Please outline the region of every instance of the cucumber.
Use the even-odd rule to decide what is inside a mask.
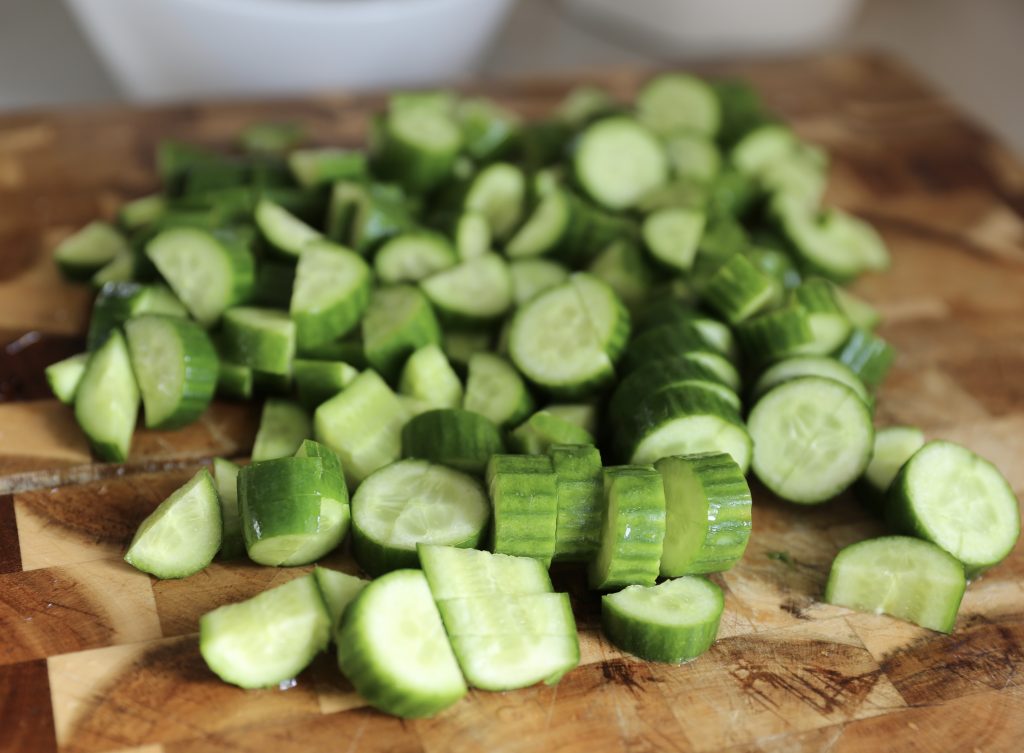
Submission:
[[[632,585],[616,593],[603,595],[601,602],[602,627],[611,642],[619,648],[645,660],[669,663],[680,663],[694,659],[709,649],[716,638],[724,605],[723,590],[703,577],[686,576],[663,582],[655,586]]]
[[[467,597],[489,596],[502,597],[549,593],[554,591],[546,565],[537,559],[448,546],[421,544],[417,548],[422,569],[429,582],[431,591],[436,601]]]
[[[597,590],[607,590],[633,584],[653,585],[659,573],[659,565],[665,533],[666,507],[662,476],[650,466],[630,465],[608,467],[603,470],[603,503],[600,545],[588,568],[588,581],[591,588]]]
[[[668,175],[668,161],[663,148],[653,133],[642,124],[626,116],[617,116],[600,120],[589,126],[580,134],[573,160],[576,179],[590,197],[600,204],[612,210],[630,209],[647,193],[666,182]]]
[[[257,462],[291,456],[296,452],[305,440],[312,436],[313,432],[310,417],[302,406],[290,400],[270,398],[264,403],[259,427],[256,434],[251,454],[252,461]]]
[[[462,404],[463,408],[484,416],[500,427],[518,424],[530,415],[534,407],[534,401],[521,376],[512,364],[502,357],[488,353],[475,353],[469,357],[465,397]]]
[[[571,223],[573,219],[572,204],[566,191],[557,188],[542,197],[522,225],[510,239],[505,248],[506,255],[511,259],[515,259],[542,256],[556,250],[570,231]]]
[[[134,231],[154,225],[162,219],[168,208],[167,198],[161,194],[154,194],[130,200],[118,209],[118,223],[120,227],[128,231]]]
[[[740,322],[736,328],[736,335],[741,348],[748,361],[757,366],[765,366],[780,360],[803,354],[814,347],[815,339],[811,329],[809,312],[802,306],[791,304],[786,306],[762,313]]]
[[[404,567],[416,567],[418,563],[417,544],[447,545],[471,548],[480,544],[490,513],[487,497],[479,482],[466,474],[425,460],[406,459],[376,470],[358,488],[352,500],[353,530],[353,552],[362,569],[374,576]]]
[[[89,357],[89,353],[79,353],[45,367],[45,375],[49,387],[56,398],[64,404],[73,405],[78,386],[85,372]]]
[[[721,381],[721,377],[710,369],[696,361],[682,357],[654,359],[628,373],[617,385],[608,404],[608,414],[614,416],[623,415],[635,409],[639,401],[663,390],[688,388],[708,391],[738,412],[741,407],[740,400],[736,393]]]
[[[406,423],[402,430],[402,456],[420,458],[444,465],[469,474],[482,475],[491,456],[504,450],[504,442],[499,428],[487,418],[471,411],[459,409],[433,409],[417,415]]]
[[[875,229],[868,223],[837,208],[833,207],[827,210],[823,222],[825,232],[833,243],[842,247],[855,258],[858,259],[863,269],[877,272],[886,270],[890,265],[890,256],[884,241]]]
[[[935,544],[962,561],[968,577],[973,577],[997,564],[1010,554],[1019,537],[1021,525],[1019,505],[1011,486],[995,466],[964,447],[950,442],[933,441],[926,444],[905,463],[890,486],[886,502],[886,518],[895,531],[912,534]]]
[[[290,375],[296,348],[296,324],[285,312],[274,309],[244,306],[230,309],[224,313],[221,337],[225,359],[249,366],[255,371],[284,376]]]
[[[777,362],[762,373],[752,390],[752,397],[755,401],[776,386],[791,379],[806,376],[816,376],[831,379],[842,383],[851,389],[870,407],[873,403],[873,399],[866,387],[857,375],[844,364],[833,358],[825,356],[797,356]]]
[[[713,90],[707,83],[696,77],[680,73],[666,73],[649,80],[637,95],[636,106],[639,119],[660,135],[665,135],[688,130],[711,138],[718,132],[721,120],[721,112],[719,102]]]
[[[731,324],[736,325],[770,306],[777,295],[777,288],[772,278],[761,271],[743,254],[734,254],[707,281],[704,291],[705,300],[709,306]]]
[[[216,387],[219,364],[218,356],[213,344],[204,330],[193,322],[179,317],[149,314],[128,320],[124,327],[133,369],[141,394],[147,427],[164,429],[181,427],[197,420],[211,402]]]
[[[842,345],[850,334],[852,327],[833,295],[834,286],[825,280],[813,278],[803,282],[790,293],[792,301],[806,311],[813,342],[804,346],[801,350],[808,353],[825,354],[832,352]]]
[[[675,270],[688,271],[692,268],[697,252],[700,239],[704,229],[706,218],[703,211],[689,208],[678,208],[672,207],[657,210],[645,216],[642,227],[644,243],[654,259]]]
[[[832,290],[836,303],[854,328],[872,331],[881,323],[882,318],[880,312],[865,300],[839,285],[833,285]]]
[[[579,127],[597,118],[622,108],[606,89],[595,85],[579,85],[570,90],[563,98],[556,110],[556,116],[558,120],[574,127]]]
[[[317,440],[325,444],[337,453],[343,463],[349,483],[354,487],[374,471],[399,459],[401,455],[402,428],[406,420],[406,411],[394,393],[376,372],[364,371],[342,392],[319,406],[314,413],[314,434]]]
[[[509,436],[509,446],[516,451],[528,455],[546,454],[552,445],[563,444],[593,444],[595,440],[593,435],[584,428],[575,423],[546,410],[542,410],[535,413],[511,432]]]
[[[54,258],[61,272],[68,278],[74,280],[87,280],[120,255],[127,253],[130,249],[127,241],[121,233],[109,223],[94,221],[63,240],[54,250]]]
[[[568,279],[570,272],[565,266],[557,262],[546,259],[515,259],[509,263],[509,271],[514,305],[518,307],[535,297],[539,294],[564,282]]]
[[[766,165],[757,175],[757,180],[763,191],[776,196],[781,195],[797,200],[806,206],[815,209],[820,206],[827,186],[828,172],[827,158],[821,150],[806,144],[798,144],[786,159]]]
[[[399,385],[400,393],[416,399],[431,408],[456,408],[463,404],[463,385],[439,345],[431,344],[417,349],[409,358],[404,365]]]
[[[836,359],[850,368],[864,383],[870,389],[877,389],[884,380],[896,356],[895,350],[882,338],[867,330],[861,329],[854,329],[847,340],[835,354]]]
[[[576,629],[569,595],[565,593],[535,593],[497,597],[493,594],[478,596],[443,599],[436,602],[448,635],[452,638],[467,636],[493,637],[522,635],[533,636],[576,636]]]
[[[254,386],[254,375],[251,367],[241,364],[235,364],[221,359],[219,363],[216,389],[217,395],[240,399],[248,399],[253,396]]]
[[[340,180],[361,179],[367,175],[367,160],[363,152],[331,147],[298,149],[291,152],[287,157],[288,166],[297,183],[304,188],[314,188],[330,184]]]
[[[336,636],[344,613],[348,606],[356,597],[370,582],[361,578],[346,573],[323,567],[319,566],[314,568],[313,574],[330,619],[330,636]]]
[[[503,691],[528,687],[541,681],[549,685],[556,684],[563,675],[579,664],[579,647],[577,635],[574,630],[571,635],[535,635],[510,633],[496,636],[480,635],[457,635],[451,637],[452,647],[466,677],[472,686],[486,690]]]
[[[645,300],[654,286],[655,272],[651,264],[649,264],[638,244],[628,240],[623,239],[613,242],[594,258],[587,268],[589,273],[609,286],[627,307],[634,307]]]
[[[289,304],[289,312],[295,323],[297,345],[302,349],[314,348],[345,336],[357,326],[370,303],[371,275],[369,267],[361,257],[343,247],[324,241],[314,241],[304,246],[298,260],[294,285]]]
[[[486,162],[507,152],[516,144],[521,126],[520,118],[514,113],[485,98],[462,99],[456,107],[456,115],[462,132],[465,150],[473,160]]]
[[[95,453],[102,461],[123,462],[127,459],[136,423],[140,399],[139,390],[132,369],[128,348],[121,332],[115,329],[103,344],[91,354],[75,393],[74,404],[75,418],[88,438]]]
[[[759,479],[780,498],[801,504],[818,504],[838,495],[863,473],[870,459],[874,437],[871,412],[855,391],[840,382],[816,376],[794,378],[776,386],[759,399],[751,411],[747,423],[754,445],[752,466]]]
[[[794,134],[788,127],[774,123],[768,123],[760,126],[748,132],[734,146],[729,155],[731,163],[744,174],[755,175],[761,173],[771,165],[780,163],[790,158],[798,146],[798,142]]]
[[[493,335],[490,331],[480,330],[469,330],[449,329],[443,333],[443,341],[442,348],[449,361],[464,373],[468,368],[468,361],[475,353],[488,352],[492,350]]]
[[[384,284],[396,284],[406,282],[417,282],[453,266],[459,261],[453,245],[441,234],[419,231],[397,235],[387,240],[378,250],[374,259],[374,269],[379,280]]]
[[[545,412],[559,419],[582,429],[593,436],[598,433],[598,409],[596,403],[551,403],[544,408]]]
[[[676,322],[662,325],[643,331],[630,341],[622,365],[622,373],[628,373],[654,360],[675,357],[692,353],[704,352],[724,356],[723,351],[710,343],[697,327],[688,322]],[[733,381],[733,373],[729,372],[727,382],[731,388]]]
[[[146,245],[146,254],[193,317],[206,327],[215,323],[228,308],[245,300],[252,290],[255,279],[255,263],[250,250],[234,235],[191,227],[171,227],[159,233]]]
[[[322,240],[324,237],[322,233],[312,227],[280,205],[264,198],[257,203],[254,213],[254,221],[262,236],[274,249],[288,256],[297,257],[301,254],[306,246],[312,242]]]
[[[896,426],[876,430],[871,459],[863,475],[855,485],[855,490],[861,501],[878,513],[884,513],[886,495],[893,481],[902,467],[926,442],[924,434],[920,429],[914,427]]]
[[[592,445],[575,445],[557,444],[549,448],[551,464],[556,476],[557,518],[553,558],[558,561],[573,561],[586,562],[596,554],[600,541],[602,507],[603,499],[603,474],[600,451]]]
[[[492,243],[492,232],[486,216],[479,212],[473,211],[466,211],[458,216],[451,231],[452,238],[458,258],[464,261],[483,255],[491,249]]]
[[[553,556],[556,542],[557,504],[557,478],[550,459],[545,456],[524,456],[495,454],[489,460],[486,470],[486,480],[493,510],[492,548],[495,553],[532,557],[549,564]]]
[[[395,379],[408,356],[422,346],[441,343],[441,330],[433,310],[427,298],[415,287],[402,285],[375,289],[371,296],[370,304],[362,321],[362,334],[367,362],[386,378]]]
[[[790,194],[777,194],[771,204],[771,208],[779,227],[802,264],[810,271],[840,283],[850,281],[867,268],[860,252],[843,234],[828,230],[818,215],[816,207],[809,207],[804,199]]]
[[[264,592],[246,601],[220,607],[202,616],[199,621],[199,649],[208,667],[224,681],[245,688],[275,687],[292,679],[308,666],[315,656],[326,648],[330,638],[330,619],[314,578],[310,573]]]
[[[521,168],[509,163],[500,162],[489,165],[480,171],[471,181],[464,200],[464,209],[480,213],[486,217],[494,238],[500,241],[506,239],[518,226],[522,216],[526,194],[526,179]]]
[[[237,559],[246,554],[238,506],[237,479],[240,469],[239,465],[223,458],[213,458],[212,465],[217,493],[220,502],[222,523],[222,539],[219,553],[221,558],[227,560]]]
[[[460,129],[448,113],[422,108],[392,109],[377,128],[374,161],[375,167],[382,177],[394,180],[414,194],[425,193],[437,187],[451,175],[462,141]]]
[[[718,175],[722,167],[722,155],[714,142],[705,135],[685,130],[666,135],[664,139],[666,153],[674,176],[708,184]]]
[[[325,361],[301,359],[294,359],[293,364],[293,374],[299,399],[303,406],[308,410],[313,411],[322,403],[338,394],[358,376],[359,371],[349,364],[342,361]]]
[[[660,565],[660,575],[669,577],[716,572],[731,569],[742,557],[751,533],[751,494],[742,470],[730,456],[722,453],[666,457],[654,464],[664,483],[666,507],[666,531]]]
[[[825,592],[825,600],[829,603],[861,611],[890,615],[939,632],[952,633],[957,613],[967,584],[962,564],[942,549],[928,542],[906,536],[887,536],[854,543],[840,551],[833,562]]]
[[[511,279],[507,263],[496,253],[487,253],[461,263],[451,268],[434,274],[421,281],[420,286],[443,321],[452,324],[472,326],[486,325],[498,319],[510,309],[513,304]]]
[[[145,285],[135,282],[109,282],[102,286],[94,303],[89,325],[87,340],[87,350],[95,350],[106,338],[109,332],[131,318],[148,313],[169,315],[183,318],[188,316],[188,312],[178,299],[164,285]]]
[[[97,289],[111,283],[123,283],[132,281],[138,273],[138,263],[135,254],[130,251],[120,252],[116,257],[97,271],[90,279],[91,284]]]
[[[345,611],[337,637],[339,667],[359,694],[377,709],[402,717],[411,718],[432,716],[455,703],[466,694],[467,689],[424,575],[420,570],[398,570],[378,578],[363,589]]]
[[[214,481],[207,469],[203,468],[159,505],[139,526],[124,557],[125,561],[140,570],[162,579],[184,578],[198,572],[210,564],[222,544],[222,524],[220,503]]]

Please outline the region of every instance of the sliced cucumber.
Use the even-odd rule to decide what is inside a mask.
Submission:
[[[772,278],[761,271],[743,254],[735,254],[707,280],[704,292],[708,305],[729,322],[734,325],[747,319],[770,306],[776,297],[777,288]]]
[[[936,544],[962,562],[970,578],[995,565],[1009,555],[1019,538],[1021,525],[1019,504],[1010,485],[995,466],[964,447],[950,442],[934,441],[926,444],[904,464],[889,489],[885,515],[894,529],[915,535]]]
[[[187,577],[205,568],[213,559],[222,543],[222,524],[220,503],[214,481],[207,469],[203,468],[186,483],[165,500],[140,524],[124,557],[125,561],[138,569],[162,579]]]
[[[774,387],[790,379],[806,376],[815,376],[827,378],[840,382],[852,389],[868,406],[872,405],[873,399],[862,381],[844,364],[833,358],[825,356],[798,356],[780,361],[764,371],[752,390],[752,396],[755,401]]]
[[[464,636],[503,636],[516,635],[541,636],[575,636],[576,630],[570,599],[567,593],[535,593],[518,595],[488,595],[437,600],[437,604],[448,634],[452,638]]]
[[[331,636],[336,636],[345,611],[349,605],[363,589],[368,585],[369,581],[346,573],[318,566],[312,572],[330,618]]]
[[[217,384],[218,356],[213,344],[204,330],[195,323],[179,317],[149,314],[131,319],[124,324],[133,368],[144,405],[146,426],[150,428],[176,428],[191,423],[203,413],[211,401]]]
[[[475,353],[490,352],[492,348],[493,335],[490,331],[480,330],[469,330],[449,329],[443,333],[442,349],[449,360],[464,372],[468,367],[468,361]]]
[[[572,203],[564,190],[556,189],[542,197],[523,224],[507,243],[505,252],[512,259],[541,256],[556,250],[570,231],[570,224],[572,220]]]
[[[599,549],[589,565],[588,579],[591,589],[606,590],[633,584],[653,585],[659,573],[659,566],[665,533],[666,507],[663,483],[660,474],[649,466],[632,465],[607,467],[603,472],[603,506]]]
[[[492,548],[494,552],[535,558],[547,564],[551,562],[556,542],[557,500],[557,478],[550,459],[545,456],[496,455],[490,458],[486,471],[487,484],[493,509]]]
[[[254,388],[254,375],[251,367],[241,364],[235,364],[221,359],[219,363],[216,391],[218,395],[240,399],[248,399],[252,397]]]
[[[602,625],[606,635],[616,646],[645,660],[672,663],[679,663],[693,659],[708,650],[716,638],[724,605],[724,598],[720,587],[701,577],[688,576],[666,581],[655,586],[632,585],[619,592],[602,596]]]
[[[870,410],[856,392],[842,383],[822,377],[808,376],[786,381],[767,392],[755,405],[748,418],[748,426],[754,445],[752,466],[759,479],[772,491],[784,499],[801,504],[818,504],[838,495],[863,473],[870,459],[874,437]]]
[[[54,256],[57,264],[63,274],[70,279],[79,280],[88,280],[95,273],[121,255],[130,251],[128,242],[120,232],[110,224],[99,221],[94,221],[62,241],[55,249]]]
[[[266,199],[261,199],[256,206],[254,214],[254,221],[261,234],[271,246],[286,255],[298,257],[310,242],[322,240],[324,235],[278,204]]]
[[[337,181],[364,178],[367,172],[367,160],[363,152],[331,147],[314,148],[293,150],[288,156],[288,165],[298,184],[305,188],[313,188],[333,183]]]
[[[926,442],[924,434],[919,428],[912,427],[896,426],[876,430],[875,435],[872,457],[863,475],[855,487],[858,497],[867,505],[879,513],[884,513],[886,495],[893,481],[902,467]]]
[[[221,338],[225,357],[230,361],[250,366],[254,371],[283,376],[290,375],[296,348],[296,329],[294,321],[285,312],[274,309],[244,306],[230,309],[224,314]]]
[[[441,343],[441,331],[433,310],[427,298],[415,287],[402,285],[374,289],[369,307],[362,321],[362,332],[365,352],[368,362],[386,378],[396,379],[407,357],[423,345]]]
[[[434,409],[422,413],[409,420],[402,429],[402,451],[404,456],[420,458],[442,464],[470,474],[482,475],[491,456],[504,450],[504,442],[499,428],[489,419],[472,411],[457,409]]]
[[[614,210],[628,209],[633,206],[648,192],[666,182],[668,175],[668,162],[663,147],[650,130],[631,118],[619,116],[601,120],[591,125],[580,135],[573,162],[576,178],[589,196],[602,205]]]
[[[603,475],[600,451],[592,445],[568,445],[560,444],[551,446],[549,451],[552,467],[556,475],[557,518],[554,560],[586,562],[596,554],[600,541],[603,494]]]
[[[212,464],[214,478],[221,508],[222,528],[222,538],[219,554],[222,559],[231,560],[245,555],[245,546],[242,534],[241,523],[238,507],[237,478],[241,466],[222,458],[214,458]]]
[[[607,284],[628,307],[636,306],[646,299],[654,285],[655,271],[638,245],[632,241],[623,239],[612,243],[596,256],[587,268],[589,273]]]
[[[748,132],[734,146],[730,154],[730,160],[742,173],[754,175],[761,173],[770,166],[786,160],[791,157],[799,144],[792,131],[786,126],[770,123],[758,127]]]
[[[224,681],[245,688],[274,687],[295,677],[328,645],[330,633],[330,619],[314,578],[311,573],[264,592],[246,601],[221,607],[201,616],[199,623],[199,649],[208,667]]]
[[[660,391],[686,388],[707,390],[738,412],[741,407],[739,396],[729,387],[722,382],[720,376],[697,361],[683,357],[653,359],[628,373],[617,385],[608,406],[608,415],[621,416],[633,412],[641,401]]]
[[[353,551],[357,561],[364,570],[375,576],[393,570],[418,565],[417,544],[434,544],[472,548],[480,544],[490,513],[486,495],[479,482],[464,473],[423,460],[406,459],[381,468],[372,474],[359,486],[352,500],[353,530]]]
[[[546,565],[537,559],[448,546],[422,544],[417,547],[421,566],[428,580],[435,599],[439,601],[456,598],[484,596],[515,596],[529,594],[551,593],[553,589]]]
[[[47,366],[45,370],[45,375],[48,384],[53,394],[60,402],[70,405],[74,403],[74,398],[79,384],[85,372],[89,357],[89,353],[80,353]]]
[[[492,243],[492,232],[486,216],[479,212],[473,211],[466,211],[458,216],[451,233],[454,245],[459,259],[464,261],[483,255],[491,249]]]
[[[751,532],[751,494],[742,470],[730,456],[720,453],[666,457],[654,464],[664,482],[666,509],[666,531],[660,565],[660,575],[670,577],[728,570],[742,558]]]
[[[167,198],[161,194],[153,194],[131,200],[122,205],[118,212],[118,224],[124,229],[130,231],[137,230],[148,227],[158,222],[166,213],[168,206]]]
[[[534,407],[534,401],[521,376],[512,364],[502,357],[488,353],[476,353],[469,358],[465,397],[462,407],[486,417],[499,426],[508,426],[517,424],[529,416]]]
[[[393,107],[378,129],[374,155],[377,169],[384,177],[396,180],[412,193],[424,193],[438,186],[449,177],[455,164],[462,141],[460,130],[449,113],[419,107],[397,110]]]
[[[851,324],[837,303],[833,293],[833,284],[819,278],[812,278],[803,282],[791,292],[792,301],[808,312],[808,323],[814,341],[802,347],[803,352],[819,354],[826,354],[834,351],[845,342],[851,331]]]
[[[672,171],[675,176],[703,183],[707,183],[713,180],[721,170],[722,156],[714,142],[705,135],[685,130],[665,135],[665,147]]]
[[[790,304],[781,308],[762,313],[739,323],[736,329],[736,335],[742,350],[750,363],[761,366],[767,365],[783,359],[806,353],[814,345],[815,339],[811,329],[809,313],[802,306]]]
[[[932,543],[902,536],[887,536],[855,543],[841,550],[833,562],[825,592],[825,600],[832,604],[862,611],[888,614],[936,631],[948,633],[952,631],[966,585],[963,566],[958,560]]]
[[[488,253],[461,263],[450,269],[433,274],[420,283],[422,289],[443,320],[450,323],[468,325],[486,324],[499,318],[512,307],[512,284],[507,263],[496,253]]]
[[[526,180],[521,168],[509,163],[494,163],[481,170],[472,181],[466,194],[464,204],[466,210],[478,212],[486,217],[494,237],[499,240],[507,238],[518,226],[523,212],[526,193]]]
[[[595,440],[594,436],[584,428],[573,422],[546,410],[542,410],[535,413],[511,432],[509,436],[509,446],[516,451],[528,455],[546,454],[553,445],[562,444],[593,444]]]
[[[598,406],[594,403],[553,403],[543,408],[545,412],[582,429],[593,436],[598,433]]]
[[[90,351],[96,349],[106,338],[109,332],[131,318],[149,313],[169,315],[183,318],[188,316],[186,309],[167,287],[160,285],[145,285],[135,282],[108,282],[101,287],[93,306],[87,338],[87,347]]]
[[[706,218],[703,211],[687,208],[664,208],[648,214],[643,221],[642,231],[645,245],[655,259],[674,269],[687,271],[692,268],[704,228]]]
[[[855,328],[872,331],[881,323],[882,318],[880,312],[865,300],[839,285],[833,285],[832,290],[836,303],[846,317]]]
[[[378,578],[363,589],[345,611],[337,637],[339,666],[359,694],[375,707],[385,712],[408,718],[431,716],[453,704],[466,694],[467,689],[426,579],[420,570],[398,570]]]
[[[791,194],[777,194],[771,205],[779,226],[806,269],[838,282],[845,282],[854,278],[866,268],[862,254],[843,234],[827,228],[816,213],[817,207],[809,207],[805,199]]]
[[[517,634],[494,636],[460,635],[451,637],[452,647],[467,679],[473,687],[496,691],[512,690],[529,686],[541,681],[549,685],[557,683],[563,675],[579,663],[579,648],[577,635],[544,636]]]
[[[718,132],[721,119],[720,105],[713,89],[705,82],[697,77],[680,73],[667,73],[658,76],[649,81],[637,95],[636,104],[639,118],[658,134],[666,135],[681,131],[689,131],[712,137]]]
[[[336,340],[346,335],[356,327],[369,305],[371,284],[370,269],[360,256],[344,248],[325,241],[314,241],[304,246],[297,265],[294,285],[289,304],[290,314],[295,323],[298,348],[309,349]]]
[[[720,349],[709,343],[706,337],[694,326],[686,321],[661,325],[644,331],[631,340],[622,364],[623,373],[628,373],[652,361],[665,358],[671,358],[692,353],[706,352],[718,355],[724,355]],[[730,374],[729,382],[731,387],[732,378]]]
[[[75,393],[74,406],[76,420],[89,439],[95,453],[102,461],[123,462],[127,459],[137,419],[140,398],[139,391],[132,369],[127,345],[120,331],[114,330],[103,345],[90,356]]]
[[[312,425],[309,415],[302,406],[290,400],[272,398],[265,402],[262,411],[260,423],[251,453],[252,462],[257,462],[291,456],[296,452],[305,440],[313,435]]]
[[[352,382],[359,374],[358,370],[349,364],[342,361],[327,361],[296,359],[293,362],[293,374],[299,399],[305,408],[312,411],[322,403],[338,394]]]
[[[834,207],[828,210],[824,219],[824,231],[834,243],[842,247],[855,258],[858,259],[864,269],[872,271],[884,271],[890,266],[890,256],[884,241],[875,229],[869,224]]]
[[[443,235],[420,231],[393,236],[378,249],[374,259],[374,268],[378,278],[384,284],[396,284],[406,282],[417,282],[453,266],[459,261],[454,247]]]
[[[402,394],[417,399],[430,408],[457,408],[463,403],[463,385],[439,345],[431,344],[417,349],[409,358],[404,365],[399,385],[399,389]]]
[[[466,151],[474,160],[486,162],[503,154],[515,145],[521,126],[520,118],[514,113],[487,99],[482,98],[462,99],[457,105],[456,113],[462,132]]]
[[[847,340],[835,355],[838,360],[849,367],[863,382],[870,389],[877,389],[884,380],[896,356],[895,350],[885,340],[871,332],[863,329],[854,329]]]

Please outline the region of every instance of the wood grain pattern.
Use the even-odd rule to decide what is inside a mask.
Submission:
[[[558,684],[502,694],[475,692],[436,719],[403,722],[369,710],[324,654],[288,689],[245,692],[221,683],[203,667],[195,639],[198,616],[213,606],[248,596],[309,569],[273,570],[222,561],[186,581],[157,582],[130,569],[119,559],[139,520],[211,455],[245,455],[256,423],[253,407],[217,403],[196,426],[177,432],[139,432],[128,466],[95,465],[67,407],[42,397],[41,368],[80,345],[90,296],[58,278],[47,252],[60,237],[96,215],[111,217],[119,202],[155,187],[150,151],[158,139],[170,136],[226,146],[246,123],[268,119],[301,121],[320,143],[362,144],[369,115],[383,101],[378,97],[325,96],[301,101],[38,113],[0,119],[0,391],[0,750],[162,753],[340,749],[352,751],[834,751],[872,753],[882,750],[1019,752],[1024,735],[1024,546],[969,588],[954,633],[945,637],[887,617],[855,613],[819,602],[831,559],[842,546],[883,531],[848,495],[811,510],[784,504],[755,484],[754,534],[742,563],[716,579],[727,595],[719,642],[705,656],[679,668],[635,661],[606,642],[599,631],[599,602],[576,567],[555,568],[555,586],[570,593],[581,636],[581,665]],[[710,73],[747,76],[800,133],[826,147],[833,157],[829,199],[873,221],[894,251],[893,269],[858,281],[856,289],[887,315],[883,331],[900,355],[878,399],[878,423],[918,423],[929,436],[959,440],[997,463],[1020,496],[1024,484],[1024,169],[1006,150],[898,65],[883,57],[852,55],[712,68]],[[528,116],[542,115],[576,82],[592,80],[627,98],[645,75],[619,71],[579,77],[475,86]],[[355,572],[345,551],[328,564]]]

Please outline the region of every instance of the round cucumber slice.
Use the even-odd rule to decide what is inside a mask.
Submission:
[[[516,425],[530,415],[534,407],[534,401],[521,376],[512,364],[502,357],[488,353],[476,353],[469,358],[465,398],[462,407],[486,417],[499,426]]]
[[[648,587],[634,585],[616,593],[602,596],[602,627],[612,643],[620,648],[645,660],[672,663],[679,663],[693,659],[708,650],[715,640],[724,606],[724,598],[720,587],[701,577],[685,576]]]
[[[572,217],[571,204],[565,192],[558,188],[542,197],[526,221],[509,241],[505,249],[507,256],[511,259],[540,256],[551,252],[557,248],[567,234]]]
[[[825,356],[798,356],[783,360],[767,368],[756,383],[752,391],[752,397],[755,401],[776,386],[790,379],[806,376],[816,376],[835,380],[849,387],[870,407],[873,403],[873,399],[863,382],[844,364],[833,358]]]
[[[298,349],[307,350],[341,338],[356,327],[369,305],[371,282],[371,275],[368,265],[360,256],[340,246],[324,241],[318,241],[305,245],[298,261],[289,309],[291,317],[295,322]]]
[[[687,271],[692,268],[697,252],[700,239],[704,229],[706,217],[703,211],[687,208],[677,208],[671,207],[655,211],[647,215],[643,221],[642,232],[645,244],[655,259],[672,268]]]
[[[913,427],[888,427],[876,430],[872,457],[863,475],[856,485],[855,490],[862,502],[879,514],[884,513],[886,495],[893,481],[902,467],[925,443],[925,436],[920,429]]]
[[[402,449],[404,457],[415,457],[432,461],[470,474],[481,475],[492,455],[504,450],[504,442],[499,428],[486,417],[468,410],[456,409],[433,409],[419,414],[406,423],[402,431]]]
[[[377,252],[374,258],[374,266],[378,279],[384,284],[395,284],[405,282],[417,282],[436,273],[454,266],[458,261],[455,249],[445,237],[439,234],[420,231],[398,235],[385,242]]]
[[[666,182],[668,175],[668,162],[662,145],[651,131],[631,118],[619,116],[604,119],[592,124],[581,134],[574,157],[574,167],[577,179],[589,196],[602,205],[615,210],[629,209],[653,189]]]
[[[470,325],[489,322],[499,318],[512,306],[512,285],[507,263],[496,253],[488,253],[463,262],[453,267],[429,276],[420,283],[422,289],[443,320],[454,323]]]
[[[780,384],[764,395],[755,405],[748,418],[748,426],[754,445],[752,466],[759,479],[771,490],[783,499],[802,504],[818,504],[838,495],[863,473],[870,459],[874,436],[870,411],[855,391],[840,382],[820,377],[800,377]]]
[[[636,104],[639,118],[653,130],[662,136],[681,131],[698,133],[712,138],[719,129],[722,115],[719,101],[710,85],[695,76],[679,73],[667,73],[655,77],[646,84],[637,95]]]
[[[369,476],[358,488],[352,500],[353,530],[353,550],[357,561],[364,570],[374,575],[418,564],[417,544],[434,544],[473,547],[479,543],[489,518],[489,504],[483,489],[477,481],[464,473],[423,460],[406,459],[382,468]]]

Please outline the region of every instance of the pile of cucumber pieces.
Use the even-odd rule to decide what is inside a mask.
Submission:
[[[899,534],[853,544],[835,558],[825,596],[833,604],[894,615],[939,631],[951,631],[967,580],[1004,559],[1020,535],[1019,503],[996,467],[949,441],[927,443],[916,428],[873,426],[874,395],[895,354],[875,332],[880,316],[842,284],[888,267],[887,247],[870,225],[837,208],[822,208],[828,158],[767,114],[749,86],[673,73],[653,77],[630,106],[591,86],[572,91],[550,119],[527,122],[494,102],[439,92],[398,93],[373,121],[369,150],[306,146],[294,125],[252,125],[231,154],[179,143],[159,146],[163,192],[126,203],[114,224],[94,222],[59,245],[55,258],[66,275],[98,287],[85,353],[52,365],[46,373],[56,396],[70,405],[100,460],[126,461],[141,402],[147,428],[172,429],[198,420],[214,396],[264,402],[249,466],[218,459],[171,496],[141,525],[125,559],[160,578],[187,577],[220,555],[277,567],[313,564],[347,541],[370,582],[322,567],[240,604],[221,607],[202,618],[200,644],[205,661],[224,680],[249,688],[288,682],[333,640],[341,669],[370,704],[404,717],[436,714],[474,686],[497,691],[557,680],[580,659],[569,597],[554,592],[547,572],[552,562],[584,565],[591,588],[601,592],[604,633],[620,648],[650,660],[677,662],[694,658],[713,644],[723,607],[722,591],[705,575],[726,570],[742,557],[751,531],[749,469],[772,493],[795,504],[820,504],[851,488]]]

